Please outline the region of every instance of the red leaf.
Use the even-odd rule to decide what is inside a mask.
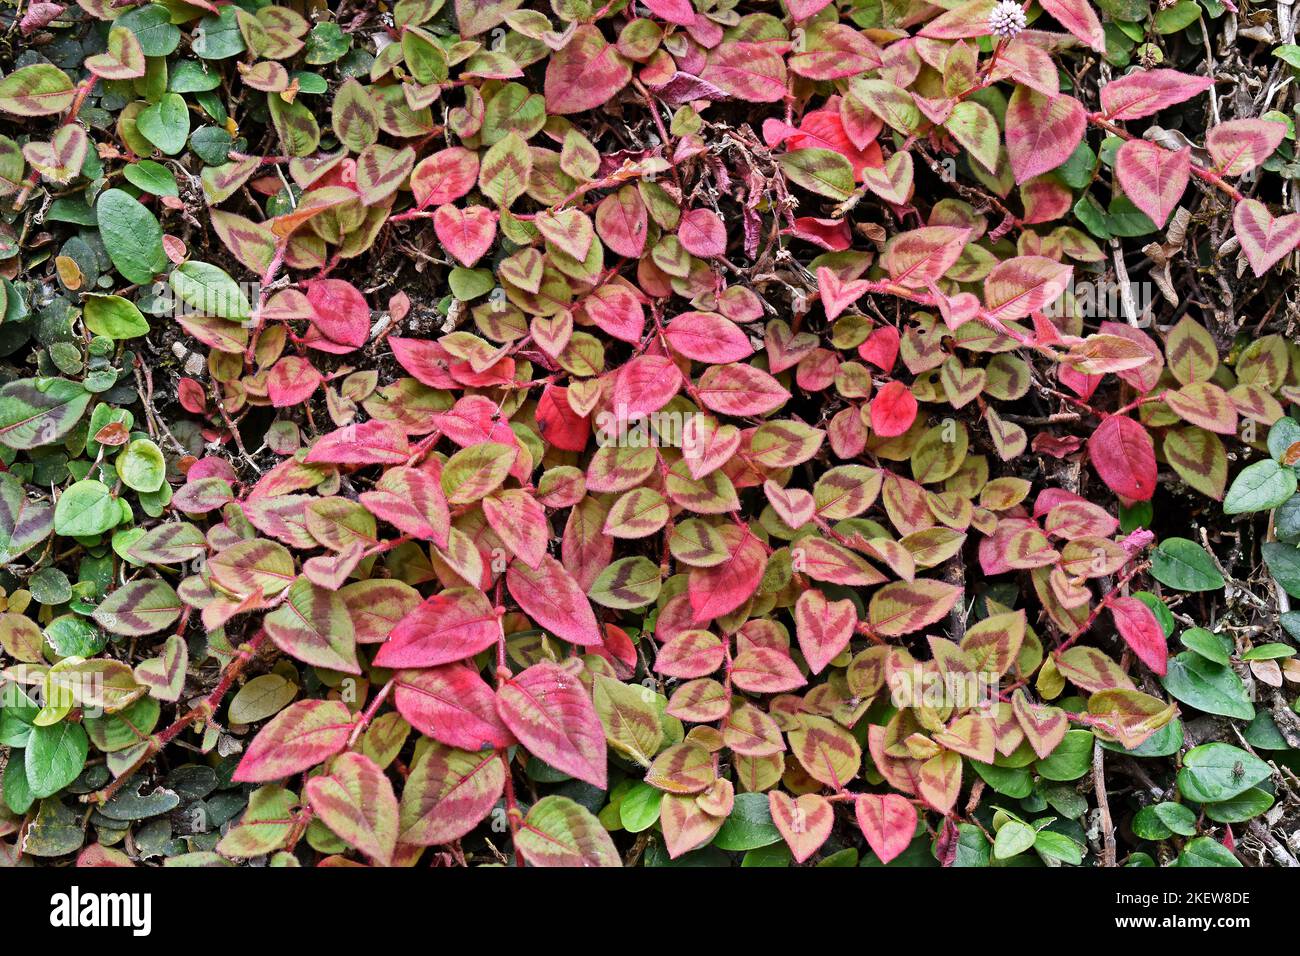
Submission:
[[[1158,675],[1163,676],[1167,673],[1168,648],[1163,629],[1150,608],[1137,597],[1121,597],[1110,601],[1109,606],[1117,630],[1139,659]]]
[[[501,627],[496,611],[486,595],[474,588],[455,588],[440,592],[426,599],[398,623],[375,657],[376,666],[392,668],[433,666],[461,661],[495,644],[500,637]]]
[[[894,326],[879,326],[858,348],[858,353],[861,358],[887,373],[893,368],[898,356],[900,341],[900,334]]]
[[[194,414],[204,414],[206,410],[206,395],[201,384],[192,378],[184,377],[179,380],[178,391],[178,397],[183,408]]]
[[[905,798],[896,794],[861,794],[855,800],[855,810],[857,821],[870,847],[883,864],[893,860],[910,845],[918,823],[918,817],[915,807]]]
[[[902,382],[892,381],[881,388],[870,404],[872,431],[883,437],[893,437],[904,434],[911,426],[917,415],[918,404],[914,395]]]
[[[401,715],[413,728],[446,745],[468,751],[511,746],[515,741],[496,711],[496,696],[492,689],[470,665],[453,664],[439,667],[399,671],[395,676],[394,704]]]
[[[566,388],[547,384],[540,396],[535,414],[539,433],[546,442],[560,450],[578,452],[585,450],[591,434],[589,419],[574,412],[568,401]]]
[[[1129,500],[1149,500],[1155,490],[1157,471],[1153,441],[1144,427],[1136,421],[1126,416],[1111,416],[1105,419],[1089,439],[1087,445],[1092,464],[1103,481],[1118,495]]]

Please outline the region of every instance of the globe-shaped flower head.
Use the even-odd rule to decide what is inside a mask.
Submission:
[[[989,27],[992,34],[1008,40],[1015,38],[1027,25],[1026,17],[1022,5],[1014,0],[1000,0],[989,15]]]

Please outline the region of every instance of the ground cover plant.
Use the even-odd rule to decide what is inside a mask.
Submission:
[[[379,3],[10,0],[0,12],[0,854],[7,865],[1295,866],[1300,846],[1300,611],[1300,377],[1295,268],[1300,235],[1295,96],[1300,60],[1292,8],[1214,0],[839,0],[407,0]]]

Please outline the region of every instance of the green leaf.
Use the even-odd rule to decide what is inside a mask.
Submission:
[[[1224,846],[1211,837],[1198,837],[1188,842],[1174,864],[1180,867],[1242,867],[1241,862]]]
[[[236,321],[246,321],[251,315],[251,305],[237,283],[221,268],[205,262],[191,260],[180,265],[172,273],[169,281],[172,289],[180,299],[203,315],[209,315]]]
[[[1048,780],[1067,781],[1078,779],[1091,768],[1094,738],[1090,731],[1077,729],[1068,731],[1062,741],[1047,757],[1037,761],[1036,769],[1041,776]]]
[[[1185,591],[1200,591],[1221,590],[1226,582],[1203,547],[1186,538],[1174,537],[1163,540],[1152,553],[1151,575],[1167,587]]]
[[[632,833],[640,833],[654,825],[659,819],[664,792],[641,781],[637,781],[624,797],[619,806],[620,821],[624,829]]]
[[[1281,505],[1297,491],[1296,469],[1284,466],[1270,458],[1252,464],[1239,473],[1228,490],[1224,500],[1224,513],[1229,515],[1265,511]]]
[[[790,180],[814,193],[838,201],[845,201],[854,192],[855,184],[852,166],[842,155],[831,150],[819,148],[807,148],[781,155],[778,159],[781,168]]]
[[[1230,668],[1213,662],[1189,650],[1169,659],[1167,675],[1159,679],[1166,690],[1178,700],[1206,713],[1249,720],[1254,718],[1255,710],[1240,679]]]
[[[772,820],[767,795],[763,793],[742,793],[735,796],[732,810],[711,843],[722,850],[743,851],[770,845],[782,839],[779,831]]]
[[[114,22],[115,26],[128,29],[135,33],[145,57],[165,57],[172,53],[179,44],[181,33],[178,27],[172,25],[169,11],[160,4],[149,4],[126,12]]]
[[[1262,553],[1266,564],[1273,576],[1286,592],[1293,597],[1300,597],[1300,549],[1292,545],[1278,542],[1267,542],[1262,547]]]
[[[551,795],[542,798],[530,809],[515,839],[516,848],[532,866],[621,866],[621,860],[609,835],[590,811],[570,798],[558,795]]]
[[[1196,814],[1184,805],[1172,802],[1163,802],[1142,808],[1133,818],[1132,827],[1134,834],[1141,839],[1155,841],[1165,840],[1176,834],[1183,836],[1194,836],[1196,832]]]
[[[13,381],[0,388],[0,445],[19,450],[28,450],[53,443],[63,438],[73,429],[84,413],[92,396],[81,384],[60,378],[33,378]]]
[[[1204,628],[1188,628],[1180,637],[1181,643],[1190,650],[1204,658],[1224,667],[1230,663],[1231,643],[1226,637],[1214,634]]]
[[[89,747],[87,735],[78,723],[61,722],[48,726],[34,726],[25,751],[24,765],[31,792],[37,798],[52,796],[76,779],[85,765]]]
[[[206,60],[226,59],[244,52],[246,45],[238,26],[236,5],[232,4],[220,8],[220,14],[206,16],[201,20],[195,30],[192,48],[194,54]]]
[[[166,93],[159,102],[142,110],[136,118],[136,129],[166,155],[175,155],[183,149],[190,132],[189,112],[183,97],[175,93]]]
[[[100,335],[116,340],[121,340],[146,335],[150,329],[148,322],[135,304],[124,298],[114,295],[92,295],[86,299],[83,314],[83,320],[86,326],[93,334]]]
[[[1003,824],[997,832],[993,850],[993,854],[996,859],[1002,860],[1011,858],[1033,847],[1038,835],[1034,828],[1023,822],[1012,819]]]
[[[49,63],[38,63],[15,70],[0,80],[0,111],[19,116],[41,116],[60,113],[71,105],[75,97],[74,86],[68,75]]]
[[[169,626],[178,619],[184,607],[172,586],[157,578],[142,578],[130,582],[112,591],[94,611],[94,620],[110,633],[131,636],[140,636],[155,633]]]
[[[138,439],[128,443],[116,459],[115,466],[120,478],[127,487],[140,492],[153,492],[158,490],[165,480],[166,466],[161,449],[150,439]]]
[[[1271,457],[1280,462],[1288,449],[1294,444],[1300,441],[1300,423],[1289,417],[1283,417],[1274,423],[1270,428],[1267,438],[1267,446]]]
[[[143,285],[152,281],[153,277],[167,269],[168,261],[162,243],[162,229],[154,214],[124,191],[117,189],[108,189],[99,196],[95,205],[96,216],[102,238],[109,257],[120,274],[130,282]]]
[[[54,526],[56,533],[67,536],[90,537],[103,533],[118,524],[122,517],[121,509],[107,486],[98,480],[86,479],[73,484],[59,496],[54,513]]]
[[[1266,763],[1246,750],[1220,742],[1212,742],[1195,747],[1185,754],[1177,779],[1178,789],[1183,796],[1199,803],[1211,803],[1231,799],[1269,778],[1272,770]]]
[[[1067,865],[1076,866],[1082,863],[1084,856],[1084,848],[1077,842],[1064,834],[1045,829],[1037,832],[1034,843],[1034,850],[1045,858],[1062,862]]]
[[[1264,789],[1253,787],[1228,800],[1204,805],[1205,813],[1212,820],[1222,823],[1239,823],[1244,822],[1268,810],[1274,802],[1273,796]]]

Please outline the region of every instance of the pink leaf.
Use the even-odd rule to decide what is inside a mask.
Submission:
[[[1263,164],[1281,144],[1287,133],[1287,127],[1285,123],[1262,119],[1241,119],[1221,123],[1210,129],[1206,135],[1206,147],[1214,160],[1215,167],[1222,176],[1239,176]]]
[[[1022,318],[1055,302],[1067,288],[1072,274],[1072,267],[1043,256],[1021,256],[998,263],[989,273],[984,282],[985,307],[992,317],[1004,321]]]
[[[580,25],[566,46],[550,57],[545,74],[544,87],[547,112],[554,114],[568,114],[593,109],[609,102],[631,78],[631,67],[614,46],[608,43],[597,26],[591,24]]]
[[[601,636],[589,601],[576,581],[561,563],[549,555],[544,555],[534,570],[517,561],[512,562],[507,572],[506,583],[508,590],[523,611],[542,628],[571,643],[582,645],[601,644]]]
[[[1158,228],[1163,226],[1183,195],[1190,177],[1191,155],[1190,146],[1173,152],[1144,140],[1129,140],[1120,147],[1116,157],[1115,172],[1125,193],[1136,206],[1150,217]]]
[[[1081,141],[1087,124],[1086,111],[1077,100],[1067,95],[1048,96],[1024,86],[1017,86],[1008,104],[1005,120],[1006,144],[1016,182],[1022,183],[1036,175],[1055,169],[1067,160]]]
[[[1211,77],[1188,75],[1172,69],[1155,69],[1126,75],[1110,82],[1101,91],[1101,104],[1108,119],[1121,121],[1142,118],[1203,93],[1213,85]]]
[[[533,665],[503,684],[498,691],[497,708],[500,716],[510,730],[533,755],[556,769],[604,790],[607,780],[607,756],[604,730],[587,693],[580,681],[567,670],[555,664],[545,661]]]
[[[450,203],[467,194],[477,182],[479,173],[479,160],[476,152],[460,147],[452,147],[432,154],[419,162],[411,173],[410,186],[419,209]]]
[[[471,752],[489,748],[504,748],[516,742],[497,714],[495,693],[471,665],[453,664],[444,666],[400,671],[395,675],[394,703],[398,711],[413,728],[446,745]]]
[[[314,393],[323,380],[323,376],[310,361],[299,356],[285,356],[276,362],[267,375],[266,387],[273,406],[278,408],[289,407],[303,403]]]
[[[601,329],[613,337],[625,342],[638,343],[641,339],[645,324],[645,315],[641,300],[636,290],[623,280],[617,279],[600,286],[582,300],[583,311]]]
[[[280,779],[313,767],[345,748],[353,727],[352,716],[343,702],[326,700],[303,700],[290,704],[261,729],[246,751],[233,775],[234,781],[259,783]]]
[[[1233,218],[1235,231],[1255,275],[1259,278],[1273,265],[1300,245],[1300,212],[1274,218],[1264,204],[1254,199],[1246,198],[1236,204]]]
[[[828,320],[834,320],[849,306],[858,300],[870,287],[869,282],[859,279],[844,281],[832,270],[826,267],[818,267],[817,272],[817,280],[820,297]]]
[[[480,206],[470,206],[463,209],[447,204],[439,207],[434,213],[434,228],[439,240],[447,251],[466,267],[473,266],[492,246],[495,240],[498,217],[496,212]]]
[[[726,230],[717,214],[708,209],[698,208],[684,213],[681,218],[677,234],[682,245],[690,254],[703,258],[709,258],[723,255],[726,250]]]
[[[795,616],[798,643],[812,673],[817,675],[846,648],[857,626],[857,615],[852,601],[846,599],[830,602],[819,589],[803,591],[796,603]]]
[[[670,23],[686,26],[692,25],[697,17],[690,0],[642,0],[643,5],[647,8],[656,16]]]
[[[307,299],[313,310],[312,325],[322,335],[334,343],[355,348],[365,344],[370,329],[370,309],[363,296],[350,282],[338,279],[311,280],[307,285]]]
[[[602,240],[610,250],[619,255],[631,258],[639,258],[644,250],[648,229],[648,212],[635,186],[627,185],[603,199],[597,207],[595,215],[595,227]]]
[[[697,312],[688,312],[674,318],[665,329],[665,337],[674,351],[690,359],[712,363],[720,363],[741,361],[754,353],[746,334],[733,322],[715,313]]]
[[[888,863],[904,851],[910,844],[917,827],[918,817],[915,807],[905,798],[896,794],[860,794],[855,801],[855,812],[858,823],[870,847],[882,863]]]
[[[809,19],[830,4],[831,0],[787,0],[786,6],[795,22]]]
[[[767,565],[767,552],[760,540],[747,530],[734,529],[728,532],[738,536],[739,540],[731,547],[729,559],[714,567],[691,569],[688,590],[694,621],[699,624],[727,614],[739,607],[757,590]]]
[[[682,374],[670,358],[656,355],[640,355],[627,362],[615,376],[612,397],[616,416],[621,421],[657,411],[662,408],[676,395],[682,384]]]
[[[521,489],[506,489],[491,494],[482,500],[484,515],[489,525],[509,551],[515,555],[533,570],[537,569],[546,553],[550,532],[544,508],[527,492]]]
[[[1105,38],[1103,28],[1090,3],[1086,0],[1040,0],[1040,4],[1045,11],[1058,21],[1078,39],[1098,53],[1105,53]]]
[[[379,464],[404,464],[410,455],[410,449],[405,432],[395,424],[376,420],[346,426],[324,435],[314,443],[305,460],[310,463],[360,465]]]

